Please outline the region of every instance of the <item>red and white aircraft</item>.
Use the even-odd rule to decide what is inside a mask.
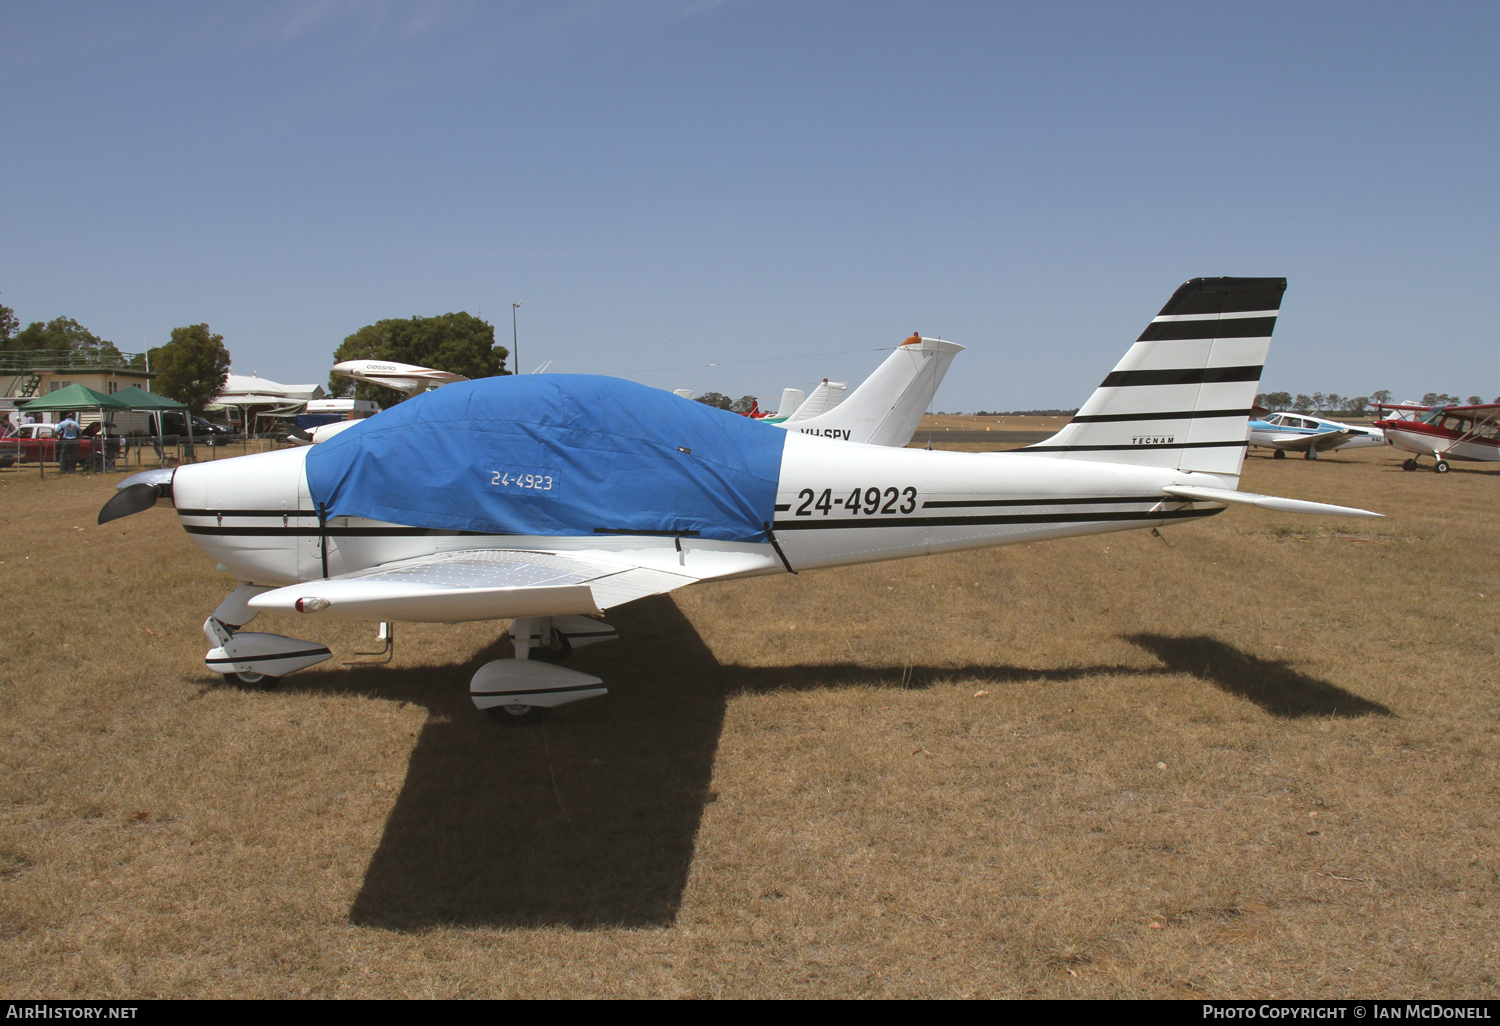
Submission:
[[[1426,407],[1415,404],[1379,405],[1378,410],[1395,412],[1394,416],[1376,422],[1390,445],[1417,454],[1403,463],[1403,470],[1416,470],[1420,455],[1430,455],[1436,458],[1435,471],[1443,474],[1450,470],[1449,460],[1478,461],[1500,461],[1500,402],[1473,406]]]

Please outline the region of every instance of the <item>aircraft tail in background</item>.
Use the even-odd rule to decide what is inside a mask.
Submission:
[[[844,441],[899,447],[908,445],[955,355],[966,347],[938,339],[923,338],[900,345],[866,380],[840,403],[846,385],[824,381],[788,419],[776,426],[805,434]]]

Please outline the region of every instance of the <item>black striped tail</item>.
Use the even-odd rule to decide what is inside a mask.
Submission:
[[[1248,422],[1286,283],[1284,278],[1220,278],[1196,278],[1181,286],[1070,423],[1049,440],[1017,451],[1047,456],[1164,467],[1220,475],[1229,487],[1236,486],[1246,447]]]

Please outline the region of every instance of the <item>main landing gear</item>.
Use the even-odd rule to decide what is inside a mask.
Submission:
[[[1450,472],[1452,466],[1445,460],[1439,458],[1434,465],[1434,470],[1436,473],[1443,474]],[[1419,468],[1418,458],[1414,457],[1407,460],[1402,463],[1402,469],[1406,471],[1413,471]]]
[[[1318,460],[1318,450],[1314,447],[1310,447],[1304,454],[1304,459],[1314,460]]]
[[[1275,449],[1273,455],[1273,459],[1281,460],[1286,458],[1286,451],[1281,449]]]
[[[505,725],[518,726],[543,722],[553,707],[608,693],[600,678],[555,665],[568,657],[574,649],[618,638],[610,625],[578,614],[546,617],[523,617],[513,620],[509,631],[516,652],[515,658],[494,660],[481,667],[471,680],[471,697],[476,707]]]

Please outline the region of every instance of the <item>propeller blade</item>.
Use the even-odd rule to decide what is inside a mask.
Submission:
[[[98,516],[99,525],[152,508],[156,503],[159,496],[157,486],[141,483],[122,488],[103,505]]]

